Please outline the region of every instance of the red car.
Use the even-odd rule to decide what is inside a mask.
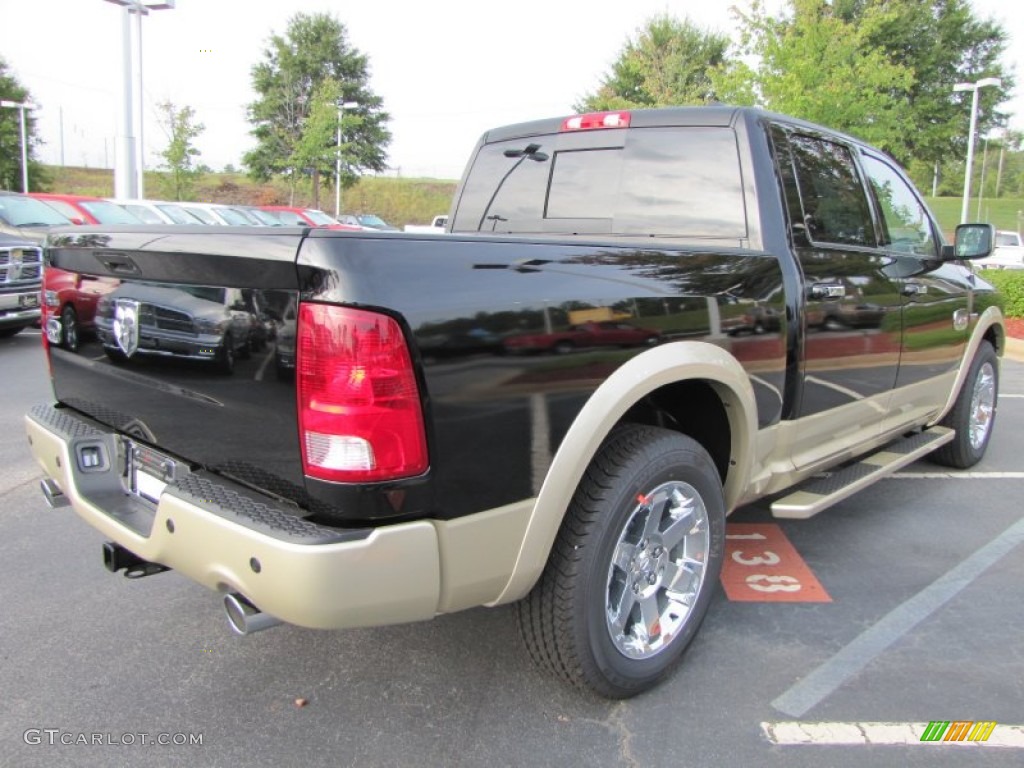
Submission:
[[[75,224],[142,224],[141,220],[118,205],[101,198],[79,195],[32,192],[28,195],[42,201],[62,214]]]
[[[627,323],[609,321],[595,322],[591,321],[571,326],[566,331],[538,334],[521,334],[509,337],[504,340],[504,349],[511,353],[546,352],[550,351],[560,354],[567,353],[579,348],[653,346],[662,340],[658,331],[636,327]]]
[[[44,330],[50,343],[75,352],[80,347],[82,333],[94,332],[97,303],[100,298],[118,287],[120,280],[107,277],[93,277],[74,273],[48,266],[43,275]]]
[[[261,210],[270,212],[278,218],[283,226],[306,226],[339,230],[362,231],[362,227],[341,224],[325,213],[316,209],[285,206],[260,206]]]

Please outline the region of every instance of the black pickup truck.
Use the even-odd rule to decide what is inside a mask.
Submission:
[[[753,109],[706,107],[579,115],[500,128],[484,134],[458,187],[445,236],[291,229],[135,227],[65,229],[49,236],[46,259],[62,271],[119,280],[97,309],[101,337],[71,350],[48,347],[56,404],[36,407],[25,417],[32,450],[46,475],[42,488],[52,506],[67,504],[106,537],[106,567],[136,577],[172,568],[224,595],[228,618],[240,634],[284,622],[312,628],[342,628],[421,620],[471,607],[515,602],[526,643],[536,661],[570,682],[618,698],[653,686],[681,655],[703,620],[722,565],[726,516],[739,506],[771,494],[776,517],[805,518],[924,454],[953,467],[968,467],[983,457],[993,425],[1004,330],[999,297],[964,261],[991,251],[992,227],[962,224],[951,247],[904,173],[882,152],[819,126]],[[535,342],[589,323],[618,323],[641,331],[598,346],[567,348]],[[228,351],[216,348],[246,312],[268,343],[223,366]],[[238,295],[230,321],[191,314],[197,287]],[[508,354],[524,336],[534,340],[531,354]]]

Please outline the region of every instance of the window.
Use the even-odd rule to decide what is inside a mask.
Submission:
[[[731,127],[692,126],[638,129],[537,137],[529,140],[539,148],[528,156],[521,152],[528,141],[521,139],[486,145],[479,152],[465,184],[456,215],[454,231],[477,231],[548,233],[585,233],[647,236],[651,235],[738,240],[747,237],[746,207],[737,140]]]
[[[878,158],[864,154],[863,159],[864,167],[879,206],[885,229],[883,244],[894,250],[934,257],[936,253],[936,242],[928,214],[912,189],[893,167]]]
[[[876,245],[874,231],[866,194],[859,178],[850,152],[845,146],[818,138],[802,135],[791,135],[789,140],[803,209],[804,224],[809,238],[814,242],[843,244],[872,247]]]

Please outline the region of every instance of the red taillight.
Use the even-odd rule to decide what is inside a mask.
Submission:
[[[296,341],[297,391],[301,448],[305,475],[321,479],[342,482],[378,481],[421,475],[428,467],[424,421],[412,362],[401,330],[395,320],[383,314],[332,305],[303,303],[299,310]]]
[[[627,111],[615,111],[611,112],[597,112],[573,116],[565,119],[562,124],[561,131],[588,130],[610,128],[626,128],[630,126],[631,113]]]

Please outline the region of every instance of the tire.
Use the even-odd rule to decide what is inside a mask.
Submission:
[[[610,698],[628,698],[651,688],[673,668],[699,629],[715,590],[722,564],[725,540],[724,498],[719,475],[708,453],[693,439],[669,430],[639,425],[624,425],[613,430],[589,466],[574,495],[540,580],[517,608],[520,630],[533,661],[571,684]],[[684,589],[669,589],[670,574],[687,582]],[[672,623],[668,632],[662,632],[664,622]],[[679,566],[685,554],[688,570]]]
[[[61,346],[70,351],[77,352],[80,344],[79,333],[79,328],[76,310],[70,305],[65,305],[62,310],[60,318],[61,322]]]
[[[113,363],[119,365],[126,364],[128,360],[127,356],[120,350],[112,347],[104,347],[104,351],[109,360]]]
[[[952,408],[939,424],[955,430],[956,435],[952,441],[942,446],[930,455],[930,459],[940,465],[962,469],[973,466],[983,458],[994,427],[998,394],[998,382],[999,372],[998,359],[994,349],[988,341],[982,341],[971,363],[967,376]]]
[[[215,360],[215,364],[219,372],[228,375],[234,373],[235,363],[235,350],[233,337],[229,335],[225,335],[223,339],[221,347],[217,352]]]

